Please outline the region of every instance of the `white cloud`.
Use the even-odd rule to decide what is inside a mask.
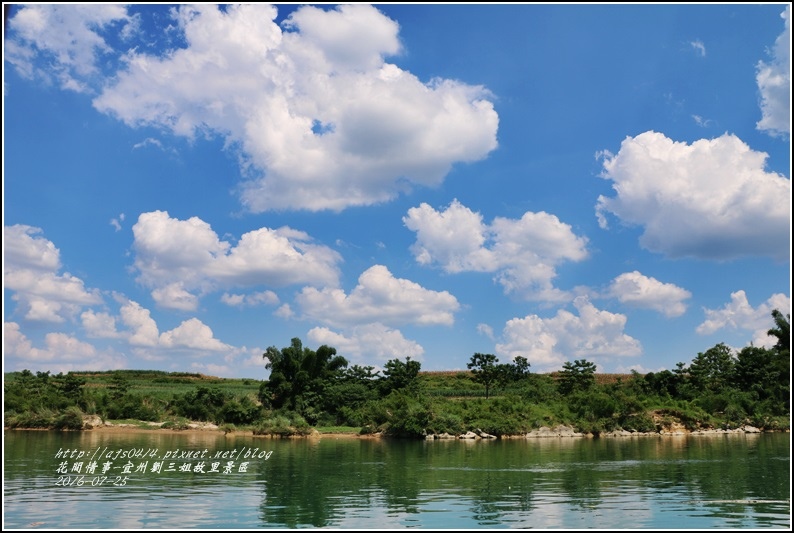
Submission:
[[[182,282],[175,282],[162,287],[151,290],[151,296],[157,304],[167,308],[185,311],[195,311],[198,307],[198,298],[184,289]]]
[[[614,279],[607,292],[608,296],[616,298],[622,303],[641,308],[651,309],[659,312],[668,317],[677,317],[686,312],[686,300],[692,296],[690,292],[673,284],[660,282],[654,278],[645,276],[637,271],[620,274]]]
[[[107,313],[101,312],[95,312],[91,309],[84,311],[81,315],[82,325],[88,337],[95,338],[119,338],[123,336],[117,330],[115,317]]]
[[[635,356],[642,353],[640,342],[624,333],[626,322],[625,315],[615,314],[595,308],[585,297],[578,297],[572,302],[580,315],[577,316],[565,310],[559,310],[556,316],[546,319],[534,315],[508,320],[502,334],[503,342],[496,345],[496,354],[513,359],[518,356],[526,357],[536,371],[549,371],[558,370],[564,362],[579,359],[586,359],[590,361],[615,357]]]
[[[214,338],[212,330],[205,324],[196,318],[192,318],[183,322],[177,327],[160,335],[160,345],[166,348],[186,348],[204,351],[227,351],[233,348]]]
[[[555,267],[565,261],[581,261],[587,257],[586,238],[576,236],[569,225],[562,223],[556,216],[543,212],[535,213],[527,212],[518,220],[496,217],[491,225],[484,224],[482,216],[454,200],[446,210],[439,212],[425,203],[409,210],[403,221],[408,228],[417,233],[417,239],[411,250],[420,264],[438,263],[446,272],[454,273],[468,271],[496,273],[496,280],[503,286],[506,293],[518,293],[529,299],[552,301],[564,301],[570,296],[551,285],[556,273]]]
[[[338,253],[324,246],[313,244],[308,234],[285,227],[278,229],[261,228],[244,234],[235,247],[221,240],[208,224],[195,216],[185,221],[172,218],[166,212],[142,213],[133,228],[134,237],[135,265],[140,274],[138,279],[145,285],[154,289],[153,296],[162,307],[190,310],[197,308],[197,298],[189,291],[197,291],[202,294],[220,287],[253,287],[259,285],[282,286],[301,283],[336,285],[339,274],[336,264],[342,260]]]
[[[692,117],[696,124],[701,127],[706,128],[711,127],[714,123],[714,121],[710,119],[703,118],[702,116],[698,115],[692,115]]]
[[[757,129],[766,132],[774,136],[788,136],[790,132],[791,111],[790,107],[791,97],[790,70],[791,37],[790,28],[791,6],[787,5],[781,16],[785,22],[785,29],[777,38],[771,53],[770,64],[760,60],[757,67],[756,81],[760,90],[762,118],[756,125]]]
[[[4,226],[3,258],[6,269],[11,270],[26,270],[47,271],[53,272],[59,270],[61,266],[60,257],[60,252],[52,242],[42,237],[36,237],[43,230],[30,226],[17,224],[12,226]]]
[[[120,315],[122,323],[129,328],[128,341],[132,346],[140,346],[153,347],[158,345],[159,341],[159,331],[156,322],[151,317],[150,311],[144,308],[134,301],[129,301],[120,308]]]
[[[691,144],[673,141],[662,134],[650,131],[624,140],[617,156],[604,151],[602,178],[612,180],[617,196],[610,198],[599,196],[596,211],[601,227],[607,228],[606,212],[611,212],[626,223],[645,227],[639,243],[646,249],[673,257],[691,256],[700,258],[724,260],[743,256],[766,255],[783,260],[788,258],[791,214],[791,181],[783,176],[764,170],[767,154],[753,151],[737,137],[727,134],[712,140],[701,139]]]
[[[285,303],[280,306],[274,313],[275,316],[282,318],[290,318],[294,317],[294,313],[289,304]]]
[[[236,377],[234,374],[232,369],[227,365],[220,365],[209,363],[206,364],[193,361],[190,366],[191,371],[204,374],[205,375],[219,377]]]
[[[86,289],[82,280],[68,273],[57,274],[61,267],[60,252],[51,241],[37,235],[41,233],[41,229],[23,225],[4,226],[4,287],[13,292],[12,299],[16,301],[25,318],[29,320],[60,323],[70,319],[80,312],[82,307],[99,303],[102,299],[98,291]]]
[[[145,350],[136,352],[141,357],[152,360],[160,360],[164,357],[166,349],[182,349],[197,350],[203,352],[232,352],[234,348],[214,338],[211,328],[195,317],[184,321],[174,329],[160,333],[156,322],[151,316],[150,311],[134,301],[125,301],[120,310],[120,319],[127,329],[117,334],[126,338],[130,345]],[[106,327],[105,331],[109,333],[114,330],[109,329],[110,322],[107,317],[101,317],[102,321]],[[85,315],[84,323],[98,322],[96,316]]]
[[[110,52],[110,48],[99,32],[118,26],[121,32],[130,33],[129,23],[131,19],[123,5],[104,4],[82,5],[61,5],[29,4],[21,7],[8,24],[12,34],[11,46],[6,49],[5,59],[11,62],[20,74],[29,78],[38,77],[49,81],[54,77],[63,88],[80,92],[90,91],[89,79],[98,73],[97,65],[102,54]],[[47,65],[39,68],[37,63]]]
[[[479,323],[476,328],[479,333],[493,340],[495,338],[494,335],[493,328],[489,325],[483,323]]]
[[[700,57],[705,57],[706,55],[706,50],[705,46],[702,41],[698,40],[696,40],[689,43],[690,45],[696,52]]]
[[[121,222],[125,221],[125,217],[124,213],[121,213],[118,218],[115,218],[111,219],[110,224],[114,227],[116,231],[120,231],[122,229]]]
[[[455,297],[446,291],[439,292],[426,289],[410,280],[395,278],[385,266],[375,265],[362,273],[355,288],[347,295],[339,289],[305,287],[295,299],[306,317],[334,326],[350,325],[364,321],[371,322],[381,322],[394,325],[408,324],[427,325],[450,325],[454,323],[454,312],[458,310],[459,304]]]
[[[308,339],[313,343],[320,345],[325,344],[336,348],[338,354],[348,359],[363,360],[366,356],[367,362],[373,357],[384,363],[390,359],[410,357],[414,360],[421,361],[424,351],[421,345],[409,339],[405,339],[399,330],[389,328],[379,323],[373,323],[352,327],[347,334],[338,333],[324,327],[314,327],[308,333]]]
[[[125,58],[125,67],[94,101],[95,108],[135,127],[152,124],[182,136],[219,135],[240,152],[241,165],[251,178],[240,190],[241,202],[253,212],[288,209],[333,210],[388,201],[415,185],[437,186],[455,163],[479,161],[497,146],[498,117],[486,89],[451,80],[436,79],[426,83],[383,59],[400,51],[398,25],[371,6],[355,4],[326,10],[305,5],[294,12],[285,23],[286,32],[273,22],[277,10],[272,6],[249,4],[229,7],[222,11],[215,5],[180,6],[175,14],[187,47],[164,52],[159,58],[132,50]]]
[[[3,357],[6,370],[19,370],[26,369],[37,371],[67,372],[77,370],[84,370],[125,368],[126,364],[124,357],[108,352],[100,352],[93,346],[63,333],[48,333],[44,338],[44,346],[40,348],[34,346],[32,342],[21,332],[18,324],[13,322],[4,322],[4,352]]]
[[[232,307],[268,305],[275,305],[279,303],[279,299],[275,292],[267,290],[269,291],[256,292],[249,294],[234,294],[224,293],[221,297],[221,302]]]
[[[752,332],[753,337],[752,341],[755,346],[771,347],[777,342],[777,338],[767,335],[767,331],[775,326],[771,313],[775,308],[785,315],[791,314],[791,298],[783,294],[774,294],[765,302],[754,309],[749,303],[745,291],[740,290],[731,294],[731,301],[727,303],[720,309],[704,309],[706,319],[697,327],[696,332],[702,335],[708,335],[723,329],[746,331]]]

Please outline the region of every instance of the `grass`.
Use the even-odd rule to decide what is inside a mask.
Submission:
[[[341,426],[319,426],[315,428],[319,433],[324,434],[359,434],[361,430],[361,427]]]

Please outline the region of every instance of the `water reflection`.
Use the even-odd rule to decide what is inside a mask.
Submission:
[[[601,439],[548,439],[483,442],[438,441],[430,442],[343,439],[275,440],[219,434],[5,432],[5,526],[17,528],[40,522],[47,528],[255,528],[259,527],[434,528],[522,527],[545,528],[631,528],[790,527],[789,434],[740,436]],[[95,450],[107,449],[208,450],[213,454],[253,448],[272,452],[270,459],[251,460],[244,471],[208,474],[193,470],[154,473],[150,470],[134,475],[126,486],[54,486],[59,463],[54,454],[66,448]]]

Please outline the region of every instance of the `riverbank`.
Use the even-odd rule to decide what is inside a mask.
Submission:
[[[511,435],[493,436],[479,430],[471,431],[458,435],[451,435],[447,433],[426,435],[424,440],[468,440],[530,439],[605,438],[640,438],[676,436],[710,436],[790,432],[790,430],[764,430],[748,425],[732,429],[715,428],[690,430],[680,424],[673,424],[654,432],[646,432],[619,430],[596,434],[578,432],[572,426],[560,425],[552,428],[544,426],[526,433]],[[283,437],[279,435],[254,435],[253,430],[223,427],[209,422],[190,422],[178,428],[164,427],[168,422],[148,422],[142,421],[126,422],[104,422],[98,417],[85,417],[84,430],[106,433],[130,433],[134,432],[180,434],[204,434],[213,432],[222,433],[228,437],[243,436],[254,436],[266,438],[312,438],[351,439],[377,439],[386,437],[381,433],[373,433],[363,434],[352,431],[321,431],[314,429],[308,434]],[[45,429],[38,429],[12,428],[19,430],[47,431]]]

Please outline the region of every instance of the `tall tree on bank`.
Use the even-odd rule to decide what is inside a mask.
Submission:
[[[414,388],[417,383],[417,378],[422,364],[418,361],[414,361],[408,356],[405,362],[398,359],[389,360],[385,365],[384,376],[381,381],[382,392],[385,396],[392,391],[405,388]]]
[[[595,377],[596,367],[595,363],[590,362],[585,359],[580,360],[575,360],[573,363],[567,362],[563,364],[563,369],[559,374],[559,380],[558,384],[560,393],[566,395],[576,391],[584,391],[592,387],[595,383]]]
[[[492,354],[474,353],[466,367],[472,371],[474,381],[485,386],[486,400],[489,396],[491,388],[499,382],[503,376],[503,372],[501,367],[498,363],[498,358]]]
[[[290,346],[280,350],[273,346],[269,347],[263,355],[268,361],[265,368],[271,371],[270,377],[260,388],[260,402],[276,409],[285,408],[300,413],[308,420],[313,413],[321,411],[325,389],[341,377],[348,363],[344,357],[336,355],[336,349],[325,345],[321,346],[315,351],[303,347],[300,338],[293,338]]]

